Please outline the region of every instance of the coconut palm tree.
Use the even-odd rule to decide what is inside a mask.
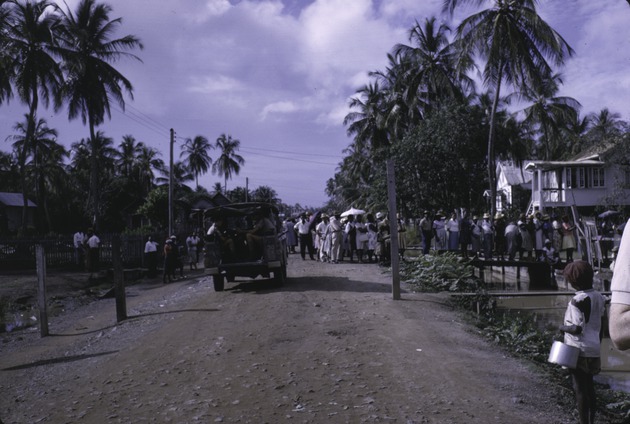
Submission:
[[[223,192],[223,188],[220,182],[216,182],[213,186],[212,190],[210,191],[214,194],[219,194]]]
[[[8,7],[8,3],[4,2],[0,2],[0,104],[12,97],[11,81],[12,77],[11,60],[11,55],[9,49],[8,41],[5,33],[5,29],[9,24],[12,10]]]
[[[54,56],[57,28],[53,5],[47,1],[34,2],[30,1],[21,2],[16,0],[2,5],[4,24],[2,44],[2,61],[5,68],[1,77],[6,82],[0,82],[0,91],[3,97],[8,97],[11,93],[7,91],[6,83],[7,79],[11,81],[21,101],[27,105],[29,110],[26,123],[32,125],[26,128],[25,138],[32,138],[35,132],[36,116],[40,101],[47,107],[52,99],[55,110],[61,106],[61,89],[63,81],[62,71]],[[25,165],[27,154],[24,150],[17,154],[20,166],[23,191],[23,230],[26,230],[27,205]],[[25,141],[22,146],[26,147],[33,142]]]
[[[153,148],[142,144],[137,159],[138,180],[141,188],[143,197],[147,195],[153,188],[155,177],[155,171],[161,171],[165,169],[165,164],[163,160],[159,158],[160,152]]]
[[[615,112],[611,112],[608,108],[604,108],[598,113],[593,113],[588,116],[592,125],[590,129],[590,132],[601,140],[611,136],[620,134],[621,130],[621,115]]]
[[[189,169],[195,177],[195,182],[197,187],[199,186],[198,181],[199,175],[206,174],[212,164],[212,160],[208,152],[215,147],[208,141],[208,139],[202,135],[198,135],[193,138],[187,138],[184,143],[180,157],[184,157]]]
[[[85,209],[86,216],[91,217],[91,225],[98,223],[98,218],[94,215],[90,191],[92,183],[92,159],[94,155],[99,158],[98,189],[99,198],[94,199],[99,205],[106,191],[110,181],[114,175],[116,170],[115,162],[117,158],[118,152],[114,147],[114,143],[112,138],[108,137],[101,131],[97,131],[94,138],[87,138],[71,144],[71,168],[73,176],[77,179],[77,183],[80,187],[80,193],[85,196],[83,205]]]
[[[409,64],[403,77],[405,82],[408,103],[416,102],[420,98],[424,98],[426,106],[432,108],[439,107],[444,99],[456,99],[463,100],[465,92],[470,92],[474,87],[471,79],[465,75],[457,75],[456,70],[456,59],[454,45],[449,42],[448,35],[451,29],[445,24],[436,25],[436,17],[427,18],[422,26],[416,21],[409,33],[409,40],[412,45],[399,44],[395,45],[393,52]]]
[[[194,175],[188,168],[185,163],[177,161],[173,165],[173,186],[176,198],[180,198],[185,194],[193,191],[186,183],[194,180]],[[168,168],[164,168],[162,177],[157,177],[156,180],[157,185],[162,186],[168,186],[170,180],[170,176]]]
[[[131,82],[110,64],[122,58],[141,59],[128,51],[144,47],[136,36],[128,35],[114,39],[110,38],[122,23],[122,18],[110,19],[111,7],[106,4],[100,4],[93,0],[81,0],[73,13],[69,7],[65,10],[60,10],[61,15],[60,26],[61,30],[60,51],[64,60],[67,77],[64,94],[67,101],[68,115],[71,120],[80,116],[84,124],[88,124],[91,140],[96,137],[96,127],[103,123],[105,116],[111,118],[110,103],[114,102],[124,109],[124,96],[125,92],[133,99],[133,88]],[[100,220],[99,195],[99,156],[92,150],[90,173],[90,204],[97,228]]]
[[[253,201],[260,202],[264,202],[272,204],[279,204],[280,200],[276,191],[272,188],[268,186],[260,186],[252,192],[252,197]]]
[[[543,148],[543,154],[542,159],[548,161],[560,158],[552,156],[552,152],[560,153],[555,147],[561,143],[561,130],[573,116],[578,116],[581,104],[573,98],[564,96],[557,96],[562,80],[560,74],[553,74],[544,79],[539,86],[525,89],[525,91],[519,94],[520,99],[530,103],[522,112],[524,116],[523,124],[531,126],[538,135]]]
[[[16,134],[7,138],[13,141],[12,145],[16,154],[25,162],[20,162],[21,174],[33,176],[22,181],[32,186],[30,191],[27,186],[22,188],[23,193],[35,192],[37,203],[43,209],[49,230],[51,226],[50,214],[48,210],[45,181],[45,171],[47,167],[52,167],[54,161],[58,161],[56,165],[62,167],[65,154],[65,149],[56,142],[57,131],[48,127],[45,119],[40,119],[34,124],[29,122],[30,116],[26,113],[24,122],[17,123],[14,127]],[[30,135],[29,131],[34,131]]]
[[[383,122],[385,114],[383,110],[386,93],[377,82],[366,84],[355,92],[359,95],[350,99],[349,106],[353,111],[347,114],[344,119],[343,124],[347,126],[347,135],[354,137],[354,142],[358,150],[366,149],[371,150],[389,145],[389,140],[387,131],[384,127]]]
[[[138,158],[144,145],[142,142],[137,142],[133,136],[129,135],[125,135],[118,147],[118,150],[115,155],[116,157],[115,164],[120,174],[124,177],[129,179],[133,178],[138,165]]]
[[[59,194],[59,188],[66,184],[67,176],[64,163],[68,155],[65,147],[61,145],[54,139],[38,140],[43,141],[36,150],[34,157],[30,166],[35,177],[37,205],[43,209],[47,231],[54,229],[53,222],[50,211],[49,200],[52,195]]]
[[[495,132],[496,128],[495,116],[504,83],[522,91],[524,87],[533,87],[540,86],[544,78],[552,74],[552,65],[559,66],[563,64],[566,57],[572,55],[573,51],[566,41],[538,15],[536,8],[537,0],[444,0],[444,10],[452,14],[457,7],[464,4],[471,4],[475,6],[490,4],[489,8],[465,18],[457,28],[456,39],[457,47],[463,60],[459,63],[463,69],[472,66],[468,58],[476,55],[485,61],[483,68],[483,82],[492,89],[495,95],[490,115],[488,142],[488,178],[490,185],[491,200],[496,198]],[[491,213],[495,213],[496,203],[491,201]]]
[[[212,172],[224,176],[224,193],[227,193],[227,180],[231,178],[233,174],[238,175],[241,167],[245,162],[244,158],[237,153],[240,146],[240,140],[231,138],[231,135],[221,134],[216,141],[215,147],[221,152],[220,156],[216,159],[212,165]]]
[[[590,117],[588,116],[581,117],[577,114],[571,117],[567,120],[566,125],[562,128],[563,138],[565,141],[562,147],[564,149],[564,153],[563,157],[568,157],[579,153],[585,146],[585,136],[590,126]]]

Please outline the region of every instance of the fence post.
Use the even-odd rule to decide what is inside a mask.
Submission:
[[[38,304],[40,328],[40,336],[45,337],[49,335],[46,294],[46,266],[45,253],[43,245],[39,244],[36,247],[36,264],[38,280]]]
[[[115,290],[116,306],[117,322],[121,322],[127,318],[126,303],[126,297],[124,281],[124,274],[121,253],[121,243],[120,236],[117,234],[112,237],[112,257],[114,276]]]

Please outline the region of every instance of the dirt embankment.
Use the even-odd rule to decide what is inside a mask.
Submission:
[[[0,348],[0,419],[5,423],[228,423],[328,422],[463,423],[574,423],[565,405],[572,404],[572,394],[567,392],[567,399],[557,399],[542,377],[526,363],[509,357],[477,336],[447,305],[444,296],[403,292],[401,301],[392,301],[389,275],[376,265],[343,263],[336,265],[305,261],[292,254],[289,264],[289,282],[281,288],[269,282],[241,280],[227,285],[226,292],[215,293],[209,279],[193,278],[166,285],[156,282],[128,287],[128,320],[116,325],[115,300],[106,298],[50,319],[51,336],[40,340],[38,330],[4,334]]]

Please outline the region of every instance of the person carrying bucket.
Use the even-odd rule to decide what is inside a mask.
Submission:
[[[569,370],[574,388],[580,424],[593,424],[596,410],[596,395],[593,380],[593,376],[599,373],[601,369],[600,350],[606,316],[605,299],[599,292],[593,289],[593,269],[587,261],[575,261],[568,263],[564,270],[564,278],[577,291],[569,303],[564,318],[564,325],[560,326],[560,331],[564,332],[564,343],[580,350],[576,367]]]

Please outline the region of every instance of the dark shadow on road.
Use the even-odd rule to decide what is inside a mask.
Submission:
[[[58,358],[46,359],[33,362],[29,363],[6,368],[2,369],[2,371],[7,371],[20,370],[37,367],[61,363],[68,363],[101,356],[113,354],[118,352],[118,350],[110,351],[92,354],[88,354],[69,356],[62,357]]]
[[[55,337],[73,337],[86,335],[100,332],[109,329],[116,327],[118,325],[122,325],[128,321],[140,319],[144,317],[164,315],[171,314],[188,313],[207,312],[216,312],[220,309],[179,309],[179,310],[152,312],[142,314],[134,315],[128,315],[127,319],[117,324],[113,324],[108,326],[92,330],[82,332],[68,333],[63,334],[59,333],[51,334],[48,336]]]
[[[243,292],[261,294],[284,291],[295,292],[318,291],[335,291],[365,293],[391,293],[392,289],[391,284],[358,281],[345,277],[315,276],[288,278],[285,284],[281,285],[272,279],[258,279],[243,281],[237,281],[233,283],[226,283],[225,287],[225,291],[236,292]],[[406,293],[402,288],[400,293]]]
[[[154,316],[183,313],[196,312],[216,312],[221,311],[218,309],[182,309],[178,310],[168,311],[163,311],[151,313],[147,313],[135,315],[129,315],[127,320],[138,319],[145,317]]]

